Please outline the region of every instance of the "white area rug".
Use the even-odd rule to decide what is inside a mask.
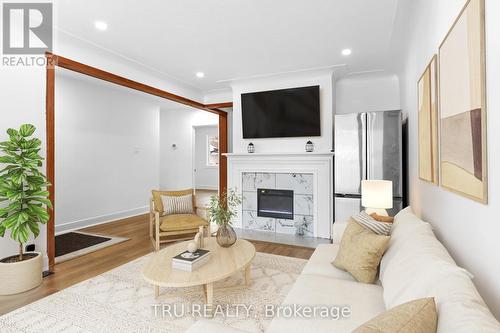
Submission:
[[[207,320],[189,312],[193,304],[203,304],[204,298],[202,287],[178,288],[161,288],[159,299],[154,299],[152,287],[142,279],[141,269],[150,254],[124,265],[47,297],[0,317],[0,332],[113,332],[183,332],[197,320]],[[270,322],[270,318],[265,317],[264,309],[267,304],[281,304],[293,284],[305,265],[306,260],[260,253],[257,253],[252,265],[252,283],[248,287],[244,285],[243,273],[238,273],[214,285],[214,305],[221,309],[230,308],[230,316],[217,314],[212,320],[221,322],[228,326],[239,328],[252,332],[263,332]],[[165,308],[162,304],[175,305],[177,309],[185,309],[186,313],[180,318],[169,316],[163,317],[160,310]],[[252,307],[248,316],[242,310],[237,317],[233,304],[244,304]],[[155,305],[157,309],[155,316]]]

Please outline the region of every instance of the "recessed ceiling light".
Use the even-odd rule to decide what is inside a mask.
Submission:
[[[202,78],[206,75],[202,72],[197,72],[196,75],[196,77],[201,78]]]
[[[95,24],[95,28],[101,31],[103,31],[107,30],[108,26],[108,24],[106,22],[102,21],[97,21],[93,24]]]
[[[347,56],[351,55],[352,51],[351,49],[343,49],[342,51],[342,55]]]

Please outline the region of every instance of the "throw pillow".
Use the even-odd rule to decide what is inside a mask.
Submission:
[[[376,220],[380,222],[394,223],[394,217],[390,216],[388,216],[378,215],[377,213],[373,213],[369,215],[374,218]]]
[[[392,223],[382,222],[377,221],[373,217],[369,215],[364,211],[363,211],[358,214],[352,217],[357,223],[379,235],[390,235],[392,227]]]
[[[342,238],[336,258],[332,263],[337,268],[347,271],[357,280],[364,283],[374,283],[376,279],[379,264],[383,254],[387,248],[391,236],[379,235],[365,228],[352,219],[350,219]]]
[[[190,193],[189,195],[178,196],[174,196],[162,195],[161,197],[163,205],[164,211],[164,215],[181,214],[193,214],[193,197]]]
[[[400,305],[389,310],[374,318],[357,328],[353,333],[391,333],[395,332],[406,333],[435,333],[437,329],[437,315],[436,306],[434,298],[422,298]]]

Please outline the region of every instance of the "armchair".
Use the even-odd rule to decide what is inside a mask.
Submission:
[[[201,225],[204,229],[206,234],[209,227],[209,222],[196,214],[197,210],[195,196],[193,189],[178,191],[152,191],[153,196],[150,200],[150,237],[156,252],[160,249],[160,244],[168,242],[190,239],[198,232]],[[165,215],[164,212],[163,202],[161,196],[183,196],[192,194],[193,206],[193,213],[189,214],[175,214]],[[170,237],[179,235],[184,237]]]

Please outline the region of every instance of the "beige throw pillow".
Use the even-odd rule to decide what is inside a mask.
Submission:
[[[163,206],[164,211],[163,215],[182,214],[193,214],[194,211],[193,206],[193,197],[191,193],[187,195],[179,196],[174,196],[162,195],[161,198]]]
[[[376,279],[379,264],[383,254],[389,245],[390,236],[378,235],[360,225],[351,218],[342,237],[338,253],[335,259],[332,263],[337,268],[347,271],[357,280],[364,283],[374,283]]]
[[[403,333],[435,333],[437,329],[437,313],[434,298],[422,298],[402,304],[391,309],[374,318],[357,328],[353,333],[392,333],[396,332]]]

